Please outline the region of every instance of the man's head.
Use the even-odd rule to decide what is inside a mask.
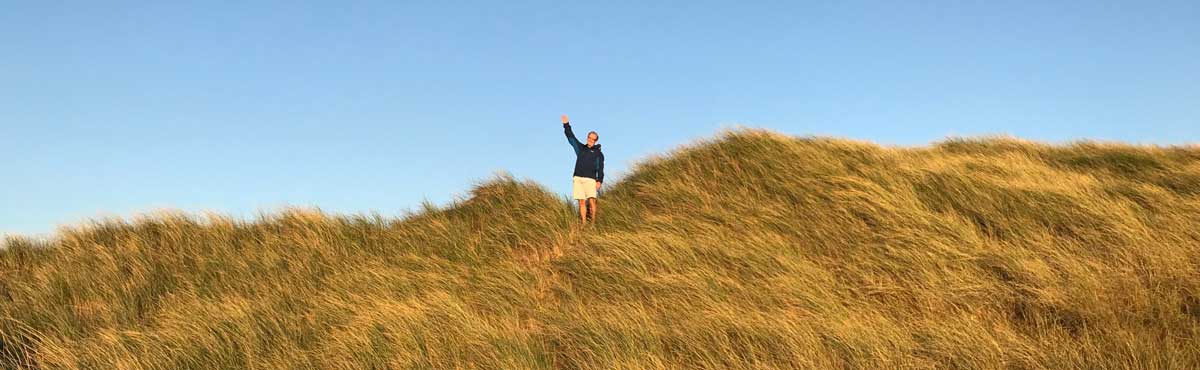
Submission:
[[[598,134],[594,131],[590,131],[587,136],[587,146],[590,147],[594,146],[598,140]]]

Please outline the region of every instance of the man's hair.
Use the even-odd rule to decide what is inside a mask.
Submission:
[[[596,139],[597,141],[599,140],[599,136],[597,132],[593,131],[591,131],[587,134],[590,135],[596,135]]]

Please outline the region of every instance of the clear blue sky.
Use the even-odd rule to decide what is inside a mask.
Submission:
[[[161,208],[221,212],[244,218],[285,205],[316,206],[331,212],[397,215],[426,199],[442,205],[500,169],[539,182],[566,196],[573,159],[558,121],[566,113],[580,131],[599,130],[611,174],[618,176],[635,160],[737,124],[801,135],[830,135],[892,144],[921,145],[952,135],[1007,134],[1044,141],[1068,141],[1083,138],[1164,144],[1200,142],[1200,1],[1182,1],[971,1],[917,2],[537,1],[186,2],[174,1],[6,2],[0,16],[0,232],[38,234],[100,215],[128,216]]]

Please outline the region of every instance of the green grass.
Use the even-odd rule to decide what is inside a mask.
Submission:
[[[218,215],[153,214],[130,220],[104,220],[62,229],[49,242],[10,237],[0,251],[0,368],[97,369],[331,368],[510,369],[1079,368],[1200,368],[1200,149],[1085,142],[1052,146],[1006,138],[955,139],[922,148],[896,148],[836,139],[788,137],[764,131],[738,130],[642,162],[603,194],[599,224],[581,228],[568,201],[539,185],[502,176],[480,183],[466,199],[441,208],[430,205],[399,219],[365,215],[347,216],[295,209],[245,222]]]

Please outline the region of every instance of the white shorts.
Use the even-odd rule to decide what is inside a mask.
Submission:
[[[580,200],[597,197],[596,180],[591,178],[574,176],[573,179],[573,186],[572,191],[574,200]]]

